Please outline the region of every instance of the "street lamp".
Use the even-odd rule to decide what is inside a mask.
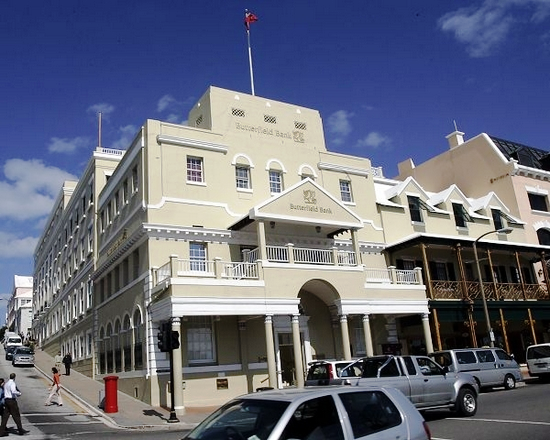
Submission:
[[[479,279],[483,306],[487,330],[490,340],[490,346],[494,347],[495,338],[494,335],[490,320],[487,303],[485,294],[483,281],[481,271],[480,264],[477,251],[477,244],[479,240],[488,235],[494,233],[500,233],[509,234],[514,230],[511,228],[501,228],[501,229],[490,231],[483,234],[476,239],[473,244],[474,255],[476,263],[478,279]]]

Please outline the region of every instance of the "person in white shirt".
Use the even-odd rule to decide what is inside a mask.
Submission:
[[[11,372],[10,379],[4,384],[4,402],[5,406],[0,427],[0,436],[7,436],[6,427],[10,414],[17,426],[19,435],[23,435],[30,432],[22,428],[20,413],[16,397],[21,396],[21,394],[16,385],[15,380],[16,374]]]

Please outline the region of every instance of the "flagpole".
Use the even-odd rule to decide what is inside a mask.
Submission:
[[[252,55],[250,39],[250,31],[251,30],[247,29],[247,35],[248,47],[249,67],[250,73],[251,89],[251,93],[254,97],[255,95],[254,82],[253,70],[252,59]]]

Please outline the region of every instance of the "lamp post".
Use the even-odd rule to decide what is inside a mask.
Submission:
[[[509,234],[513,231],[512,228],[501,228],[501,229],[490,231],[483,234],[476,239],[473,244],[474,255],[476,263],[478,279],[479,279],[483,306],[487,330],[490,340],[490,346],[494,347],[495,338],[494,335],[490,320],[487,303],[482,276],[477,250],[477,244],[479,240],[488,235],[494,233],[502,233]]]

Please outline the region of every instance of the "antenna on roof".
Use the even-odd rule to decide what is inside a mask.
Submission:
[[[454,127],[455,131],[458,131],[456,120],[453,120]]]
[[[98,112],[98,147],[101,148],[101,144],[102,140],[101,138],[102,134],[101,132],[102,126],[102,113],[100,112]]]

